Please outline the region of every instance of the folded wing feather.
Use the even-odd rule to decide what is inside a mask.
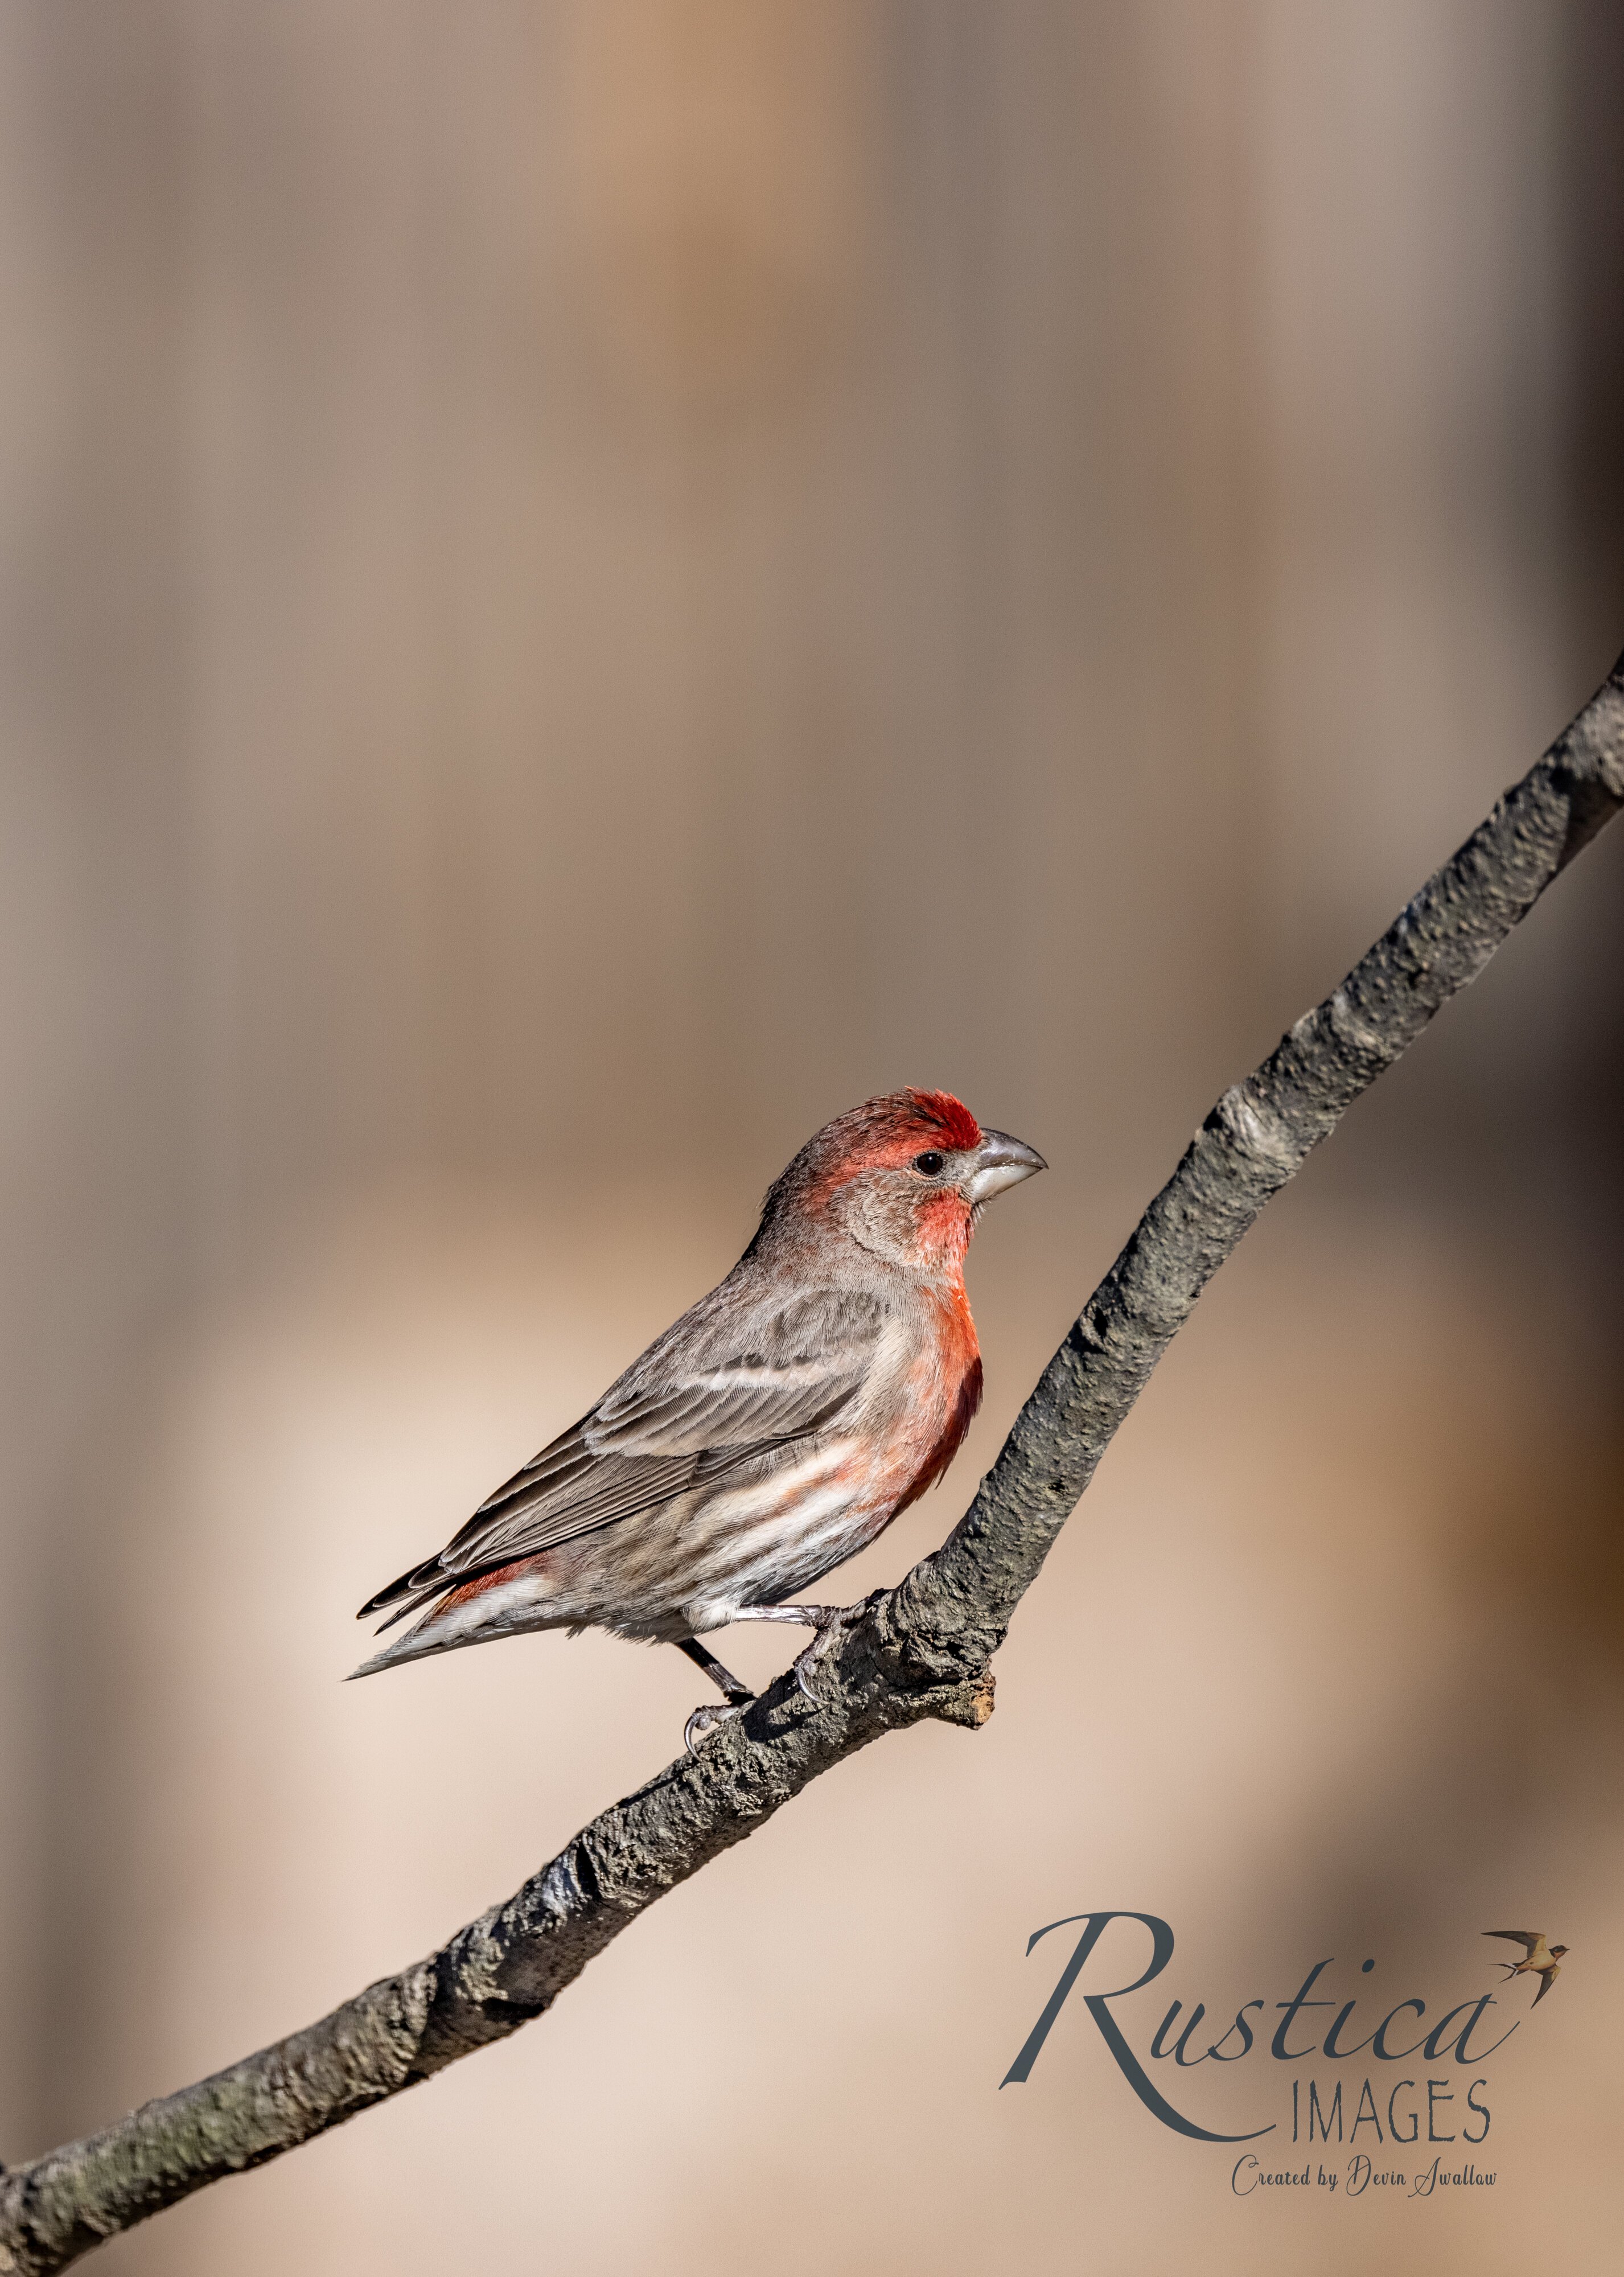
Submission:
[[[787,1307],[722,1306],[725,1283],[635,1362],[588,1414],[543,1449],[484,1501],[439,1555],[416,1566],[368,1602],[361,1616],[397,1606],[393,1620],[461,1581],[652,1510],[837,1425],[858,1401],[885,1327],[885,1308],[874,1298],[846,1291],[802,1291]]]

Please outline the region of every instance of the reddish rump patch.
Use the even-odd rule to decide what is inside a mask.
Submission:
[[[436,1612],[445,1612],[472,1601],[480,1595],[511,1580],[519,1573],[530,1570],[539,1570],[544,1566],[545,1552],[528,1557],[519,1558],[509,1564],[479,1574],[458,1587],[439,1601]]]

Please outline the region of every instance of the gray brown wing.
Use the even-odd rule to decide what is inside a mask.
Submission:
[[[1486,1936],[1506,1939],[1521,1944],[1528,1953],[1531,1954],[1540,1940],[1541,1933],[1526,1931],[1519,1930],[1501,1930],[1482,1933]]]
[[[369,1602],[362,1616],[400,1603],[402,1613],[454,1583],[646,1512],[838,1424],[854,1405],[869,1373],[887,1316],[877,1300],[842,1291],[805,1292],[785,1306],[721,1306],[727,1284],[696,1308],[635,1363],[588,1414],[548,1445],[489,1496],[438,1557],[421,1564]]]

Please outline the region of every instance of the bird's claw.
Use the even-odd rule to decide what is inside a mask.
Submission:
[[[823,1616],[813,1626],[815,1634],[792,1665],[798,1690],[810,1704],[815,1706],[819,1703],[808,1680],[810,1672],[822,1656],[846,1607],[815,1608]]]
[[[686,1751],[695,1761],[698,1759],[699,1743],[713,1735],[721,1725],[739,1713],[747,1702],[730,1704],[705,1704],[694,1710],[684,1725],[683,1741]]]

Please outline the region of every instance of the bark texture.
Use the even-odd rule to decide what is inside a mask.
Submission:
[[[213,2180],[274,2158],[539,2015],[608,1942],[665,1892],[759,1826],[812,1779],[883,1733],[931,1717],[975,1728],[992,1713],[992,1660],[1018,1603],[1117,1428],[1209,1277],[1355,1098],[1407,1049],[1445,1001],[1471,981],[1557,874],[1624,804],[1624,658],[1565,734],[1418,895],[1330,998],[1297,1023],[1262,1066],[1221,1098],[1043,1374],[960,1525],[896,1587],[854,1605],[822,1641],[809,1674],[811,1700],[786,1676],[705,1747],[598,1816],[513,1897],[459,1931],[441,1950],[375,1984],[317,2022],[218,2073],[0,2177],[0,2273],[41,2277]]]

